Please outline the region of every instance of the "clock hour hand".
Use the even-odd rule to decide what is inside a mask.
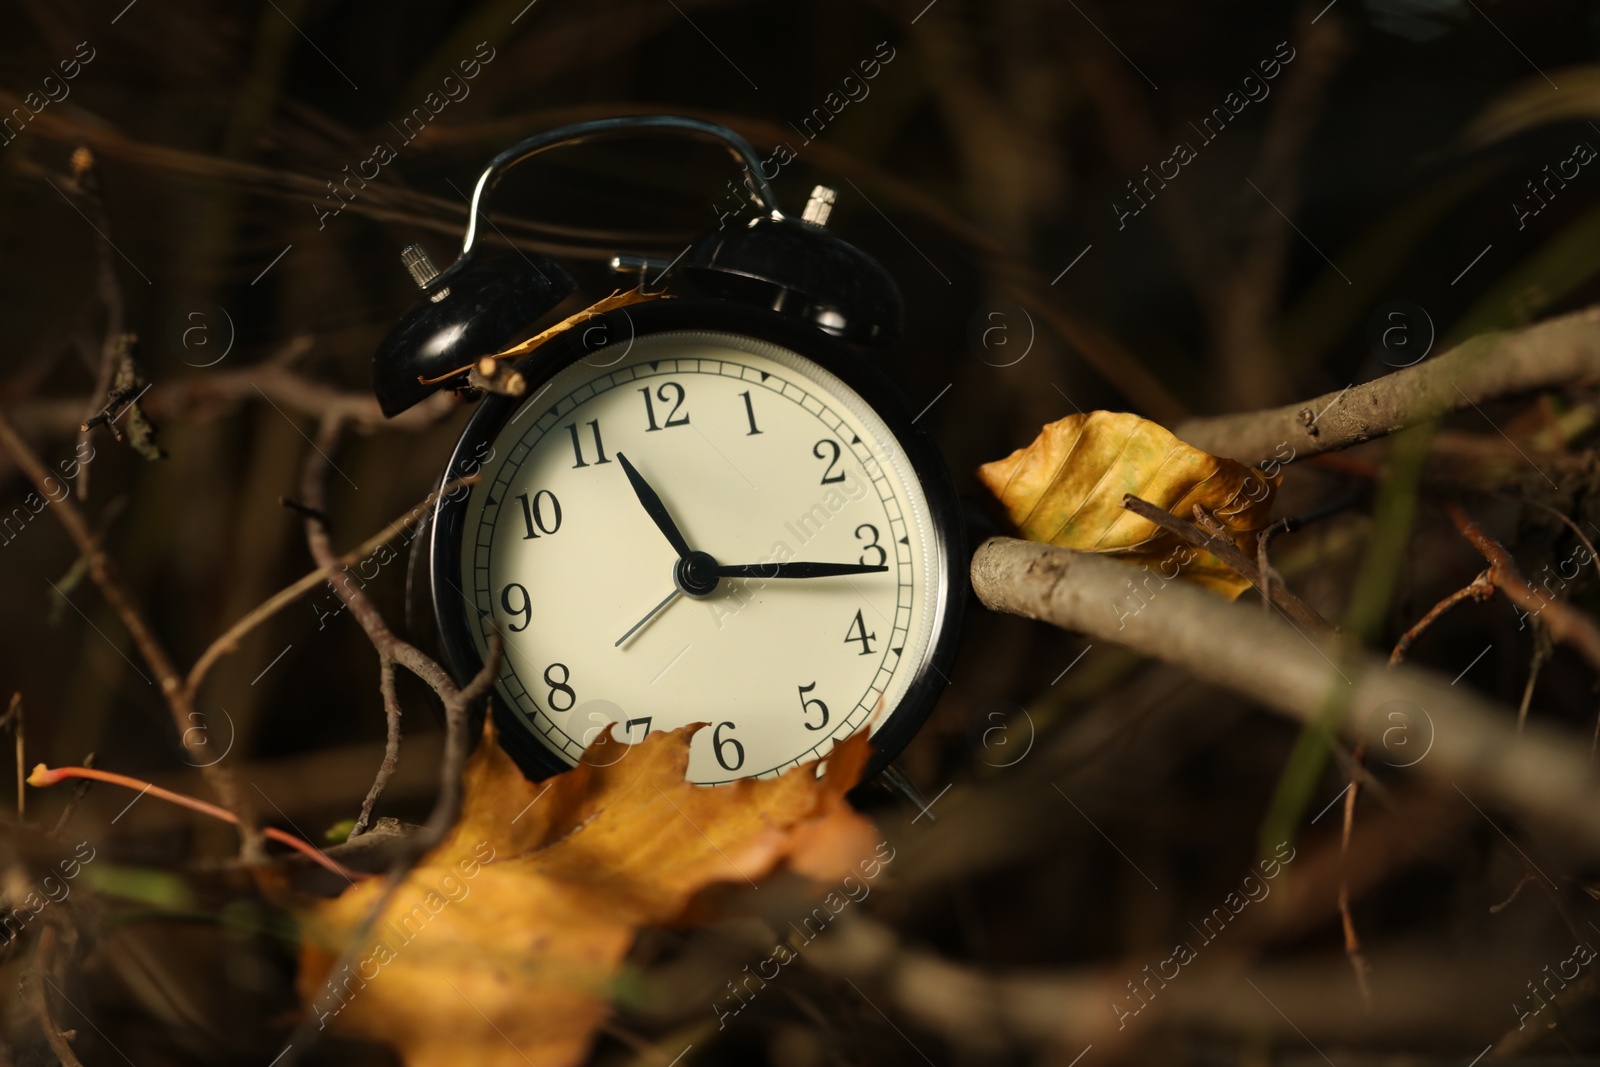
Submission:
[[[665,536],[681,559],[687,558],[692,551],[671,517],[660,497],[625,456],[619,451],[616,455],[637,497],[647,513]]]
[[[797,561],[798,562],[737,565],[719,565],[716,572],[719,578],[802,579],[884,572],[889,569],[884,565],[849,564]]]

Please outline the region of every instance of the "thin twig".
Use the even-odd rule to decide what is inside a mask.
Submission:
[[[249,864],[263,861],[262,836],[256,824],[253,809],[240,790],[230,768],[221,761],[212,761],[203,747],[204,739],[190,741],[192,699],[169,655],[151,629],[136,604],[123,587],[115,565],[99,545],[85,518],[69,496],[62,496],[51,509],[88,562],[90,574],[113,610],[117,613],[155,676],[175,723],[181,740],[226,808],[237,818],[242,841],[242,858]],[[40,492],[49,495],[46,484],[50,477],[40,460],[16,431],[4,413],[0,411],[0,447],[9,453]]]
[[[1492,581],[1513,603],[1523,608],[1530,616],[1542,614],[1552,640],[1570,644],[1587,660],[1592,668],[1600,671],[1600,627],[1586,614],[1561,600],[1547,600],[1539,595],[1522,575],[1510,553],[1474,523],[1460,506],[1452,503],[1446,505],[1446,510],[1458,530],[1490,563],[1489,574]]]
[[[68,779],[84,779],[100,781],[145,793],[226,822],[237,823],[237,816],[226,809],[199,799],[161,787],[131,776],[87,767],[67,767],[49,768],[41,763],[29,775],[28,782],[36,787],[48,787]],[[348,879],[359,877],[325,855],[312,844],[271,826],[263,828],[264,835],[290,847],[330,870]]]
[[[1492,596],[1494,587],[1489,571],[1483,571],[1468,585],[1453,592],[1441,600],[1401,636],[1391,652],[1389,659],[1391,665],[1401,663],[1409,649],[1429,626],[1451,608],[1465,599],[1484,601]]]
[[[83,1067],[68,1042],[66,1036],[57,1026],[50,1011],[46,988],[54,967],[57,936],[55,925],[47,923],[41,932],[34,954],[31,969],[23,974],[22,985],[25,999],[36,1017],[47,1042],[62,1067]]]
[[[95,386],[79,429],[77,454],[82,455],[92,436],[97,403],[101,403],[110,391],[115,370],[125,348],[124,323],[124,301],[113,255],[112,226],[100,195],[99,172],[93,155],[88,148],[80,146],[73,154],[74,181],[68,187],[79,194],[87,206],[87,213],[106,240],[97,244],[97,290],[106,313],[106,321]],[[77,499],[87,500],[91,460],[94,454],[91,447],[88,459],[81,460],[76,487]]]
[[[1212,534],[1191,523],[1131,494],[1126,494],[1123,500],[1124,507],[1173,534],[1192,546],[1211,553],[1243,577],[1298,625],[1310,629],[1316,636],[1330,636],[1336,631],[1327,621],[1281,584],[1269,586],[1258,567],[1240,552],[1232,540]]]
[[[465,688],[459,688],[439,664],[391,631],[373,603],[352,583],[334,583],[335,592],[352,612],[380,656],[380,670],[401,665],[431,687],[443,704],[446,729],[445,747],[440,766],[440,791],[426,824],[408,839],[386,875],[384,886],[362,920],[352,932],[329,973],[336,974],[357,962],[377,921],[416,862],[444,838],[461,813],[462,774],[470,748],[468,728],[470,707],[487,693],[499,672],[502,644],[498,632],[491,633],[484,666]],[[342,428],[340,416],[330,414],[320,424],[312,452],[307,455],[301,481],[301,502],[314,511],[326,513],[326,488],[331,462],[327,457],[336,451]],[[294,1063],[320,1032],[313,999],[308,1000],[302,1019],[288,1042],[293,1051],[285,1062]],[[336,562],[324,525],[312,517],[304,525],[310,553],[325,571]],[[396,706],[385,751],[385,765],[392,747],[398,745],[398,710]],[[385,692],[386,712],[390,693]]]
[[[1538,677],[1544,665],[1552,655],[1553,647],[1547,629],[1537,617],[1531,619],[1531,627],[1533,631],[1534,647],[1528,676],[1518,711],[1517,722],[1517,729],[1520,734],[1525,724]],[[1597,718],[1596,738],[1600,740],[1600,718]],[[1591,747],[1591,760],[1594,755],[1594,743]]]
[[[1358,990],[1363,1002],[1369,1009],[1372,1001],[1368,975],[1368,966],[1362,953],[1360,940],[1355,926],[1350,904],[1350,885],[1348,871],[1348,862],[1359,783],[1358,777],[1352,776],[1349,787],[1345,795],[1340,845],[1340,866],[1338,896],[1338,907],[1343,931],[1346,955],[1355,977]],[[1357,746],[1354,756],[1358,764],[1364,759],[1366,743],[1364,736]]]
[[[369,823],[374,805],[397,769],[401,736],[401,711],[395,689],[394,660],[389,656],[380,652],[380,689],[386,717],[386,734],[384,754],[377,774],[363,802],[359,815],[349,836],[353,838],[364,832]]]
[[[353,550],[303,576],[248,612],[211,643],[191,669],[184,686],[192,701],[205,677],[220,658],[237,649],[242,638],[257,626],[297,599],[305,592],[330,579],[344,568],[359,563],[402,531],[425,517],[438,498],[454,492],[460,487],[476,485],[482,476],[475,474],[449,482]]]

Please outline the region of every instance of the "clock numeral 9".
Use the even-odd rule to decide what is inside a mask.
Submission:
[[[717,761],[725,770],[736,771],[743,767],[745,759],[745,749],[739,741],[731,737],[723,738],[721,734],[724,728],[733,729],[736,725],[730,721],[724,721],[716,726],[712,738],[715,757]],[[732,748],[734,755],[733,763],[726,759],[724,753],[727,748]]]
[[[562,511],[558,500],[550,490],[541,490],[532,495],[532,500],[526,492],[515,497],[521,502],[526,531],[522,539],[534,539],[539,537],[541,532],[547,535],[552,535],[559,530],[562,519]],[[546,498],[548,498],[548,510],[550,514],[546,516]]]
[[[830,718],[827,704],[821,700],[816,698],[807,699],[804,695],[816,689],[817,683],[798,686],[798,692],[802,705],[803,714],[809,713],[810,708],[814,706],[820,711],[821,720],[814,725],[808,721],[804,722],[805,728],[809,730],[820,730],[826,727]]]
[[[544,681],[551,688],[546,700],[553,711],[568,711],[577,703],[574,689],[567,683],[570,677],[569,667],[556,661],[546,668],[543,675]],[[565,704],[557,704],[557,693],[565,697]],[[559,679],[551,677],[553,673],[558,667],[561,672]]]
[[[531,623],[531,600],[525,587],[516,583],[510,583],[502,589],[501,604],[508,616],[522,616],[521,626],[513,623],[508,627],[511,632],[521,632]],[[521,604],[513,604],[513,592],[515,592]]]
[[[819,483],[824,485],[844,482],[845,476],[843,472],[835,473],[834,468],[838,465],[841,454],[841,447],[837,441],[825,437],[814,445],[813,454],[816,458],[828,460],[828,465]],[[827,455],[824,451],[831,451],[831,456]]]
[[[644,395],[648,422],[647,432],[685,425],[690,422],[689,414],[685,413],[680,417],[675,417],[685,400],[685,390],[678,382],[668,381],[657,388],[656,396],[663,404],[671,402],[673,406],[667,415],[664,425],[658,425],[655,414],[649,386],[637,390]],[[675,400],[669,397],[669,390],[675,392]]]
[[[871,524],[861,524],[854,530],[855,539],[864,540],[862,530],[870,531],[870,541],[863,546],[863,552],[857,561],[862,565],[881,566],[885,564],[887,559],[887,552],[879,543],[880,534],[876,526]],[[870,564],[866,559],[866,552],[875,551],[880,555],[877,560]]]
[[[844,639],[844,643],[858,642],[863,646],[860,655],[870,655],[873,651],[870,641],[876,639],[876,632],[868,633],[865,629],[862,611],[858,609]]]

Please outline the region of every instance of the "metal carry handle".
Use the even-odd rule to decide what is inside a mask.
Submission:
[[[728,127],[699,119],[666,115],[642,115],[617,117],[577,123],[533,135],[503,151],[491,160],[478,179],[471,200],[471,212],[457,264],[474,249],[478,233],[478,222],[482,203],[507,171],[534,156],[554,148],[643,132],[676,131],[720,142],[743,165],[750,177],[755,201],[775,216],[779,216],[772,187],[761,173],[759,157],[748,141]]]

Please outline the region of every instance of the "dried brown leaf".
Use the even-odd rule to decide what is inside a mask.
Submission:
[[[1132,414],[1100,411],[1070,416],[1045,426],[1032,444],[978,470],[979,479],[1002,502],[1022,537],[1077,550],[1113,554],[1161,565],[1163,578],[1177,575],[1234,598],[1250,583],[1209,553],[1192,549],[1159,527],[1122,507],[1124,495],[1131,494],[1191,521],[1196,504],[1213,514],[1242,551],[1254,557],[1254,533],[1268,525],[1271,502],[1280,479],[1232,460],[1217,458],[1186,444],[1162,426]]]
[[[608,991],[639,927],[685,920],[698,896],[714,886],[752,884],[782,866],[819,881],[844,877],[878,840],[871,823],[850,808],[844,794],[857,783],[871,751],[865,731],[833,748],[820,775],[814,762],[767,780],[746,779],[711,789],[685,781],[690,739],[702,723],[627,745],[602,735],[577,767],[542,783],[530,783],[497,745],[491,725],[464,773],[463,815],[451,834],[410,873],[380,918],[356,966],[347,973],[328,974],[342,947],[382,893],[381,879],[370,879],[311,909],[303,925],[300,990],[327,1026],[394,1045],[410,1067],[564,1065],[580,1063],[608,1010]]]

